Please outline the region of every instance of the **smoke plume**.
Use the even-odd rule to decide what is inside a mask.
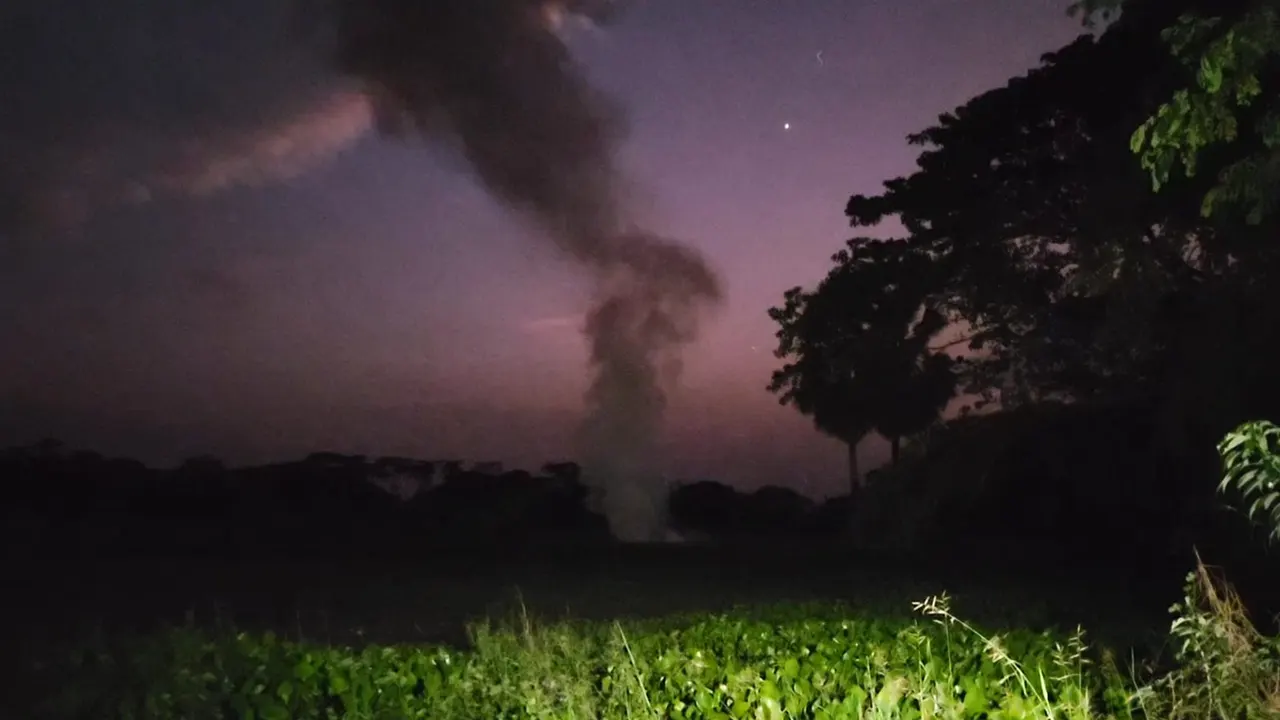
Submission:
[[[0,238],[76,221],[105,205],[146,201],[157,193],[196,194],[292,177],[344,148],[373,127],[389,135],[447,143],[457,149],[492,195],[536,226],[547,239],[591,274],[597,289],[584,329],[594,373],[581,437],[585,474],[596,485],[615,534],[626,541],[657,538],[665,489],[654,464],[666,390],[678,374],[681,350],[697,337],[699,317],[722,298],[718,279],[698,253],[680,243],[633,230],[614,156],[627,128],[622,109],[589,85],[562,38],[573,21],[605,22],[613,13],[612,0],[137,0],[126,4],[95,0],[15,0],[0,10],[0,47],[6,47],[0,82],[7,99],[0,120]]]
[[[416,132],[454,142],[491,193],[535,223],[552,242],[596,277],[596,300],[584,326],[594,372],[581,439],[586,476],[603,491],[602,504],[616,537],[641,542],[660,538],[665,488],[654,464],[667,389],[679,370],[680,351],[696,337],[701,312],[721,299],[718,278],[695,251],[674,241],[630,230],[615,157],[626,128],[622,111],[588,84],[557,31],[571,14],[603,21],[611,8],[609,1],[567,0],[342,0],[339,60],[343,71],[365,80],[381,127],[397,133]]]

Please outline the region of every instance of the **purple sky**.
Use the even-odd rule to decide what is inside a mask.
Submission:
[[[334,157],[284,179],[201,193],[157,193],[148,202],[103,205],[79,222],[0,244],[0,348],[0,445],[56,436],[72,444],[168,465],[196,453],[213,453],[236,463],[288,458],[320,449],[438,459],[498,460],[528,468],[569,454],[586,384],[586,351],[575,324],[589,297],[585,275],[553,254],[475,184],[462,163],[440,149],[367,135]],[[773,482],[823,496],[845,488],[843,450],[764,390],[774,366],[774,326],[765,313],[791,285],[812,285],[827,272],[830,256],[851,233],[842,212],[849,194],[876,192],[881,181],[910,171],[916,152],[903,139],[975,94],[1005,82],[1081,32],[1062,0],[632,0],[620,21],[605,30],[577,32],[570,41],[595,81],[625,104],[633,127],[622,161],[635,185],[632,198],[651,229],[701,247],[725,281],[728,302],[687,357],[682,389],[671,399],[665,465],[674,477],[713,477],[747,488]],[[334,97],[321,126],[340,139],[359,131],[363,117]],[[133,103],[142,117],[167,95],[139,91]],[[884,457],[881,445],[864,446],[867,464]]]

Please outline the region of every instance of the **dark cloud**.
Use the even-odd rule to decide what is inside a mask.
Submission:
[[[331,68],[331,36],[308,24],[302,7],[288,0],[140,0],[106,3],[95,0],[15,0],[0,12],[0,94],[5,100],[0,119],[0,232],[13,237],[76,223],[106,205],[145,202],[159,193],[209,192],[229,185],[290,177],[352,142],[370,125],[368,102]]]

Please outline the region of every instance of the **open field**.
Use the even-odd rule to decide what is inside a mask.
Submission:
[[[1001,563],[966,562],[959,558],[916,559],[858,554],[832,547],[764,546],[718,549],[680,546],[587,549],[580,547],[435,551],[429,554],[262,557],[252,559],[162,556],[60,561],[53,573],[49,564],[22,563],[10,595],[15,612],[5,624],[5,646],[23,649],[16,670],[25,675],[35,661],[58,660],[66,649],[97,632],[110,637],[190,621],[205,629],[224,622],[251,633],[273,632],[276,636],[321,647],[431,644],[465,649],[473,644],[466,626],[484,620],[518,623],[522,612],[543,622],[562,620],[625,622],[742,607],[795,607],[803,603],[840,603],[859,618],[910,619],[912,602],[947,591],[957,615],[995,633],[1085,626],[1090,637],[1127,655],[1131,647],[1143,655],[1157,648],[1168,627],[1167,607],[1179,596],[1179,583],[1186,568],[1107,568],[1030,564],[1013,557]],[[31,682],[28,696],[14,702],[28,702],[44,686]]]

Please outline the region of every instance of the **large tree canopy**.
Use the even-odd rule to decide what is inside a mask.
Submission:
[[[1207,220],[1197,211],[1199,198],[1212,186],[1211,178],[1176,178],[1156,193],[1129,152],[1130,134],[1187,75],[1165,48],[1160,31],[1177,13],[1175,7],[1128,13],[1098,38],[1087,36],[1046,57],[1041,67],[973,100],[909,140],[924,147],[914,174],[888,182],[880,196],[851,198],[847,211],[854,225],[874,225],[892,216],[945,268],[934,301],[972,327],[975,347],[988,353],[987,373],[970,377],[979,387],[1014,378],[1034,395],[1084,396],[1147,391],[1164,373],[1165,352],[1183,329],[1186,296],[1203,288],[1208,279],[1232,274],[1243,265],[1272,260],[1267,228],[1246,228],[1227,219]]]
[[[1169,50],[1164,30],[1195,3],[1147,2],[1132,5],[1099,36],[1088,35],[1045,57],[1040,67],[968,102],[908,140],[922,148],[915,173],[886,182],[883,193],[853,196],[845,209],[854,227],[868,227],[896,218],[907,231],[907,239],[879,245],[859,240],[834,257],[836,268],[812,293],[795,289],[772,315],[781,324],[779,356],[790,360],[775,376],[772,388],[836,437],[855,437],[885,425],[879,409],[909,395],[903,387],[927,376],[895,369],[926,366],[928,341],[944,321],[965,324],[973,353],[960,367],[967,391],[999,396],[1004,406],[1040,399],[1102,400],[1160,407],[1175,437],[1212,432],[1249,407],[1268,407],[1280,399],[1247,358],[1268,346],[1269,334],[1235,327],[1238,317],[1267,327],[1276,324],[1258,316],[1270,278],[1280,277],[1274,224],[1263,218],[1201,213],[1201,199],[1218,187],[1218,173],[1265,144],[1262,137],[1240,138],[1231,153],[1203,156],[1196,176],[1170,175],[1157,190],[1131,150],[1132,133],[1195,76]],[[899,282],[910,285],[910,298],[881,332],[870,332]],[[893,358],[878,368],[865,358]]]
[[[1280,0],[1233,0],[1185,14],[1163,34],[1173,52],[1194,74],[1195,81],[1180,89],[1133,133],[1132,149],[1141,155],[1143,167],[1151,172],[1154,187],[1159,190],[1179,164],[1187,176],[1193,176],[1205,155],[1222,162],[1215,184],[1204,196],[1200,211],[1206,216],[1242,211],[1247,222],[1256,225],[1274,213],[1280,190]],[[1270,526],[1273,539],[1280,539],[1280,453],[1276,424],[1251,418],[1232,430],[1217,446],[1226,472],[1219,490],[1236,492],[1252,517]],[[1264,316],[1242,324],[1248,344],[1241,349],[1269,358],[1280,345],[1270,307],[1264,307]],[[1087,24],[1094,17],[1119,11],[1123,0],[1083,0],[1072,9],[1084,12]],[[1253,276],[1252,290],[1269,283],[1273,268],[1264,264]],[[1275,410],[1264,403],[1259,410]]]

